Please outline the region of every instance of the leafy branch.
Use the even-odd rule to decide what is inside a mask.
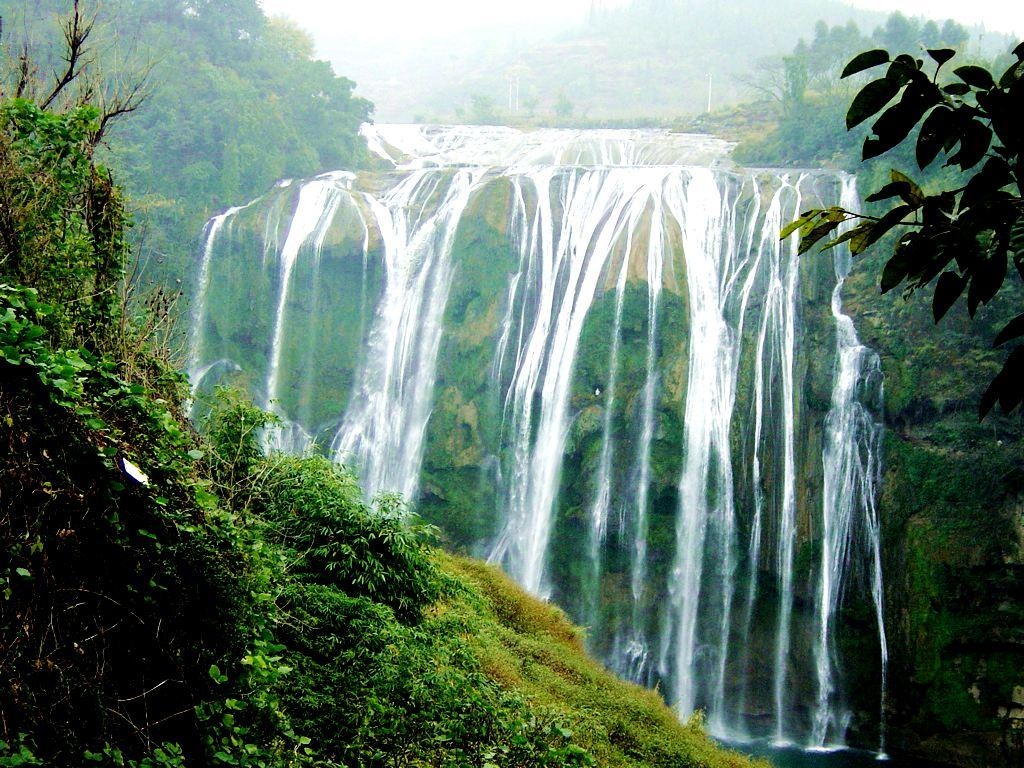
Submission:
[[[843,69],[843,78],[885,65],[885,75],[866,84],[855,96],[845,117],[848,130],[877,115],[862,149],[862,160],[873,159],[904,143],[920,125],[914,141],[916,161],[922,172],[942,155],[945,167],[958,168],[965,180],[962,184],[929,193],[905,173],[893,169],[889,182],[865,197],[871,204],[890,201],[891,209],[877,217],[837,207],[809,210],[781,231],[783,239],[799,231],[801,254],[819,243],[822,251],[845,243],[856,257],[894,230],[898,237],[881,274],[880,286],[883,293],[902,285],[907,295],[934,282],[933,315],[936,323],[966,294],[967,311],[973,319],[980,305],[990,302],[1004,285],[1010,262],[1024,281],[1024,64],[1024,42],[1012,51],[1016,60],[997,80],[987,69],[974,65],[959,66],[947,78],[941,70],[957,53],[950,48],[927,50],[928,62],[904,54],[894,57],[881,48],[859,54]],[[1024,346],[1018,345],[1007,356],[1001,369],[982,396],[978,412],[983,419],[997,401],[1007,414],[1024,402]],[[1023,312],[1005,323],[993,342],[998,347],[1024,336]]]

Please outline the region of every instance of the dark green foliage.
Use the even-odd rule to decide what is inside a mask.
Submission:
[[[115,322],[120,300],[119,288],[127,252],[124,236],[127,219],[120,197],[105,170],[90,163],[100,112],[92,106],[82,106],[65,113],[46,112],[27,100],[13,98],[0,107],[0,277],[10,283],[34,285],[42,300],[56,309],[50,329],[62,343],[96,334],[97,329]]]
[[[373,511],[361,501],[361,493],[354,475],[321,457],[298,459],[283,457],[274,458],[266,469],[263,492],[256,497],[254,505],[268,522],[267,538],[282,548],[291,563],[290,570],[296,577],[332,586],[351,596],[364,597],[391,608],[399,619],[408,622],[415,621],[423,608],[438,598],[437,577],[426,550],[425,537],[413,527],[403,506],[396,497],[382,496]]]
[[[256,489],[252,482],[258,466],[263,462],[264,454],[261,442],[265,429],[279,423],[275,416],[256,407],[239,392],[220,388],[204,423],[206,436],[210,444],[209,463],[212,476],[225,503],[231,506],[246,506]],[[241,498],[236,502],[234,496],[244,494],[244,502]]]
[[[973,318],[981,305],[990,303],[1003,286],[1011,261],[1024,280],[1024,207],[1022,203],[1021,116],[1024,103],[1024,46],[1014,49],[1015,60],[997,80],[986,69],[971,65],[953,69],[954,80],[940,80],[941,70],[955,55],[951,49],[928,50],[934,73],[927,75],[924,61],[903,54],[891,59],[886,51],[873,51],[856,57],[845,70],[846,76],[887,63],[886,75],[863,86],[846,115],[850,128],[880,113],[863,145],[863,159],[872,159],[909,140],[916,144],[916,160],[922,172],[942,153],[947,167],[957,168],[964,176],[930,194],[905,174],[893,169],[890,181],[866,198],[870,203],[898,199],[896,206],[877,216],[866,216],[837,207],[810,211],[784,230],[783,237],[800,230],[802,252],[835,233],[848,221],[856,224],[824,245],[825,249],[846,241],[854,255],[859,255],[895,228],[899,233],[881,276],[882,292],[904,285],[905,294],[934,283],[933,315],[937,323],[965,293],[968,313]],[[1024,347],[1015,347],[981,399],[979,410],[982,418],[998,401],[1006,413],[1013,411],[1024,400]],[[1024,324],[1017,319],[1005,321],[994,342],[997,346],[1024,335]],[[915,141],[910,132],[921,122]]]
[[[241,612],[236,560],[227,555],[222,537],[197,525],[202,513],[181,482],[188,476],[190,438],[167,408],[112,374],[113,365],[83,350],[51,350],[41,342],[46,333],[30,316],[46,312],[28,291],[7,290],[0,301],[0,347],[4,352],[0,365],[0,440],[5,458],[0,471],[0,578],[3,589],[0,624],[3,647],[0,698],[6,741],[21,731],[31,735],[40,756],[56,764],[71,764],[87,749],[101,749],[107,741],[136,754],[147,741],[174,741],[195,755],[201,740],[192,706],[208,687],[200,670],[235,646],[234,623]],[[151,475],[146,488],[122,471],[126,458]],[[185,613],[187,621],[170,623],[167,618]]]

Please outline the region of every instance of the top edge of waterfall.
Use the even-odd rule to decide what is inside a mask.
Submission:
[[[462,166],[495,167],[584,166],[607,167],[664,166],[704,166],[731,163],[730,155],[736,144],[707,134],[679,133],[664,129],[599,129],[541,128],[525,130],[504,126],[478,125],[445,125],[383,123],[362,125],[361,132],[371,152],[399,169]]]

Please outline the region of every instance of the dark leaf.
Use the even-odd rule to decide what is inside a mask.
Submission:
[[[983,419],[998,401],[1003,412],[1008,414],[1020,404],[1024,395],[1024,347],[1017,345],[1004,363],[1003,367],[993,380],[982,396],[979,407],[979,418]]]
[[[1008,67],[1006,71],[1001,76],[999,82],[1000,88],[1009,88],[1022,77],[1022,64],[1018,61]]]
[[[1021,314],[1009,321],[996,337],[992,346],[1000,346],[1008,341],[1024,336],[1024,314]]]
[[[1010,251],[1019,275],[1024,279],[1024,213],[1019,213],[1010,228],[1010,237],[1008,246]]]
[[[867,230],[863,236],[859,236],[856,241],[851,242],[851,254],[856,255],[861,254],[871,245],[895,226],[901,223],[905,217],[914,210],[909,205],[900,205],[886,213]]]
[[[1024,42],[1021,42],[1014,48],[1012,52],[1015,57],[1020,61],[1024,61]]]
[[[854,57],[846,66],[841,74],[841,78],[845,78],[871,68],[890,61],[890,54],[885,50],[879,49],[863,52]]]
[[[926,83],[926,87],[921,87],[917,82],[907,87],[899,101],[885,110],[872,126],[872,130],[877,137],[877,142],[865,143],[864,148],[865,158],[876,156],[896,146],[906,139],[911,131],[927,110],[941,100],[941,96],[931,83]]]
[[[992,254],[989,258],[979,261],[972,271],[968,296],[968,308],[970,315],[974,316],[979,305],[989,302],[995,295],[1004,282],[1007,270],[1006,252],[999,250]]]
[[[891,146],[886,145],[877,139],[869,137],[865,139],[862,150],[862,160],[868,160],[885,153]]]
[[[970,276],[984,258],[975,230],[964,228],[955,225],[947,231],[931,232],[929,239],[933,242],[937,254],[948,256],[947,261],[954,260],[961,273]]]
[[[940,67],[955,56],[956,54],[955,50],[951,49],[928,49],[927,53]]]
[[[991,157],[986,161],[981,170],[970,179],[965,187],[959,203],[960,212],[991,202],[996,198],[1003,200],[1006,196],[997,193],[1012,182],[1010,169],[1006,161],[998,157]]]
[[[894,249],[893,255],[885,265],[881,276],[880,285],[881,292],[885,293],[896,287],[915,271],[915,266],[920,260],[928,256],[927,242],[922,239],[919,232],[908,232],[901,237]]]
[[[956,193],[948,190],[937,194],[932,195],[926,198],[924,205],[926,216],[951,215],[956,207],[957,201]]]
[[[1024,100],[1024,81],[1014,86],[1014,91],[1005,92],[998,90],[991,91],[984,99],[979,99],[979,104],[984,106],[991,120],[991,124],[1000,142],[1014,153],[1019,154],[1024,153],[1024,111],[1020,108]]]
[[[806,224],[810,220],[817,217],[820,212],[816,210],[813,210],[802,213],[800,217],[790,223],[783,228],[780,233],[780,239],[784,240]]]
[[[817,242],[827,236],[837,228],[841,222],[827,219],[823,219],[822,222],[817,225],[805,234],[802,233],[799,249],[799,253],[805,253]]]
[[[954,69],[954,74],[969,85],[982,90],[987,90],[995,87],[995,82],[990,72],[986,69],[982,67],[973,65],[968,65]]]
[[[851,251],[854,243],[866,236],[874,225],[874,221],[865,221],[849,229],[836,238],[826,243],[822,246],[822,250],[826,250],[842,243],[847,242],[851,242]]]
[[[905,185],[906,191],[901,197],[907,204],[915,208],[920,207],[924,200],[925,196],[919,185],[912,179],[898,170],[892,169],[890,174],[892,183]]]
[[[896,96],[901,86],[900,84],[888,78],[883,78],[871,82],[864,86],[854,99],[848,111],[846,118],[847,130],[851,129],[878,112]]]
[[[947,271],[940,275],[937,282],[933,299],[933,316],[936,323],[940,321],[960,296],[967,284],[967,279],[956,273]]]
[[[965,124],[960,140],[959,150],[947,161],[947,165],[960,165],[962,171],[974,166],[984,158],[990,146],[992,138],[992,132],[990,128],[979,121],[971,120]]]
[[[936,158],[940,150],[945,146],[950,134],[952,110],[944,106],[939,106],[932,110],[927,116],[922,124],[916,147],[916,158],[919,168],[924,169]]]
[[[912,57],[907,54],[900,54],[892,62],[886,72],[886,78],[893,81],[902,87],[919,75],[919,63]]]
[[[909,264],[906,258],[902,255],[897,253],[887,261],[882,273],[880,284],[881,293],[886,293],[900,284],[906,278],[909,268]]]
[[[963,83],[951,83],[942,87],[942,91],[953,96],[962,96],[971,92],[971,87]]]
[[[909,192],[907,184],[900,182],[892,182],[885,185],[879,190],[865,198],[865,202],[877,202],[896,197],[901,197]]]

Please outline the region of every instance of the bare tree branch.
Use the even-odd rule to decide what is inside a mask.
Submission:
[[[95,13],[89,20],[82,17],[79,0],[74,0],[71,16],[64,24],[64,36],[66,49],[64,59],[67,65],[63,74],[58,76],[52,91],[40,104],[41,109],[47,109],[62,92],[80,75],[82,70],[89,62],[85,60],[86,44],[93,30],[95,22]]]
[[[105,94],[101,97],[99,106],[101,111],[99,126],[93,138],[93,143],[98,144],[103,138],[109,123],[118,118],[136,111],[145,101],[149,95],[149,78],[151,71],[151,66],[130,81],[120,83],[114,87],[112,94]]]

